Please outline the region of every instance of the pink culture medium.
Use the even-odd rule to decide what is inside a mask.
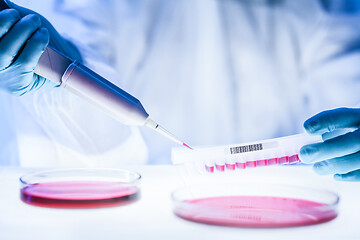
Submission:
[[[22,189],[21,190],[21,197],[22,201],[29,204],[43,207],[62,208],[88,208],[105,207],[125,205],[134,201],[138,198],[138,194],[139,190],[135,187],[129,187],[122,183],[116,182],[80,181],[74,181],[72,182],[58,182],[40,183],[28,186]]]
[[[317,202],[299,199],[263,196],[225,196],[223,197],[213,197],[188,200],[179,205],[175,210],[176,215],[184,219],[196,222],[215,225],[242,227],[284,227],[310,225],[326,222],[336,218],[337,212],[325,204]]]
[[[141,176],[134,172],[118,169],[61,169],[38,172],[23,176],[20,180],[22,185],[20,192],[20,197],[22,201],[28,204],[41,207],[60,208],[93,208],[119,206],[130,204],[138,199],[140,195],[140,190],[138,184]]]
[[[255,227],[262,228],[289,227],[309,225],[317,224],[327,222],[337,217],[338,213],[337,208],[339,201],[338,194],[320,189],[314,189],[288,185],[284,185],[261,183],[253,183],[245,182],[243,183],[228,183],[206,184],[190,186],[176,190],[172,193],[172,197],[174,205],[174,213],[179,217],[189,221],[206,224],[236,227]]]

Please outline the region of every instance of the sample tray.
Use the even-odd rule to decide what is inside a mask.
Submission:
[[[139,183],[141,176],[137,173],[125,170],[117,169],[59,169],[55,170],[44,171],[28,174],[20,178],[21,186],[20,195],[22,201],[28,204],[42,207],[61,208],[89,208],[108,207],[125,205],[136,201],[139,197],[140,192]]]
[[[246,183],[242,184],[218,184],[192,186],[180,189],[173,192],[172,197],[174,204],[174,212],[177,216],[190,221],[208,224],[216,225],[240,227],[285,227],[309,225],[321,223],[329,221],[337,217],[337,209],[339,198],[337,194],[323,190],[292,186],[282,185],[260,184],[253,184]]]

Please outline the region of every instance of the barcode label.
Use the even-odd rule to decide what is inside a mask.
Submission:
[[[254,144],[241,146],[233,147],[230,148],[230,154],[235,154],[249,152],[258,151],[263,150],[263,144],[261,143],[257,144]]]

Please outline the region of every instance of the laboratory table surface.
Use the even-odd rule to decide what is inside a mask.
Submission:
[[[37,207],[23,203],[19,197],[19,177],[37,169],[6,167],[0,167],[0,240],[34,239],[39,240],[45,239],[49,240],[96,239],[201,239],[295,239],[360,239],[360,183],[339,182],[335,181],[329,176],[317,176],[309,166],[288,166],[266,167],[243,170],[238,170],[232,173],[212,175],[190,174],[182,168],[174,166],[128,166],[127,169],[137,171],[142,175],[141,186],[141,198],[136,202],[128,205],[116,207],[91,209],[57,209]],[[190,184],[217,183],[225,184],[231,182],[236,182],[240,184],[246,184],[250,182],[271,183],[277,183],[325,189],[337,192],[340,196],[339,213],[338,217],[330,222],[309,226],[282,228],[245,228],[216,226],[190,222],[177,217],[172,211],[171,191]]]

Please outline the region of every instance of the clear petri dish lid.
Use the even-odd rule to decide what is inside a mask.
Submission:
[[[302,187],[285,185],[250,183],[244,183],[242,184],[218,184],[190,186],[185,188],[178,189],[172,193],[172,197],[174,206],[173,210],[177,216],[190,221],[207,224],[238,227],[264,227],[268,228],[281,227],[288,227],[310,225],[327,222],[337,217],[338,213],[337,208],[339,201],[339,196],[335,193],[324,190]]]
[[[140,188],[139,184],[141,177],[138,173],[126,170],[118,169],[87,169],[60,169],[36,172],[25,175],[20,178],[21,187],[20,192],[21,200],[26,203],[35,206],[55,208],[89,208],[108,207],[126,205],[136,201],[140,195]]]

